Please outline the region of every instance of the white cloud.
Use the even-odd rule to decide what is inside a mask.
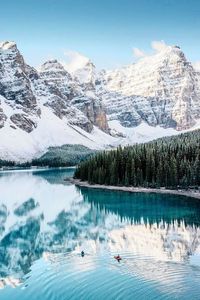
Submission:
[[[162,40],[160,41],[152,41],[151,44],[152,49],[158,52],[159,52],[167,48],[169,46]]]
[[[138,48],[134,47],[133,49],[133,53],[134,57],[138,58],[146,56],[145,52],[142,50]]]
[[[200,71],[200,61],[197,61],[193,63],[193,67],[198,71]]]
[[[66,56],[67,60],[67,63],[66,61],[63,63],[65,67],[68,71],[72,73],[81,68],[82,68],[88,63],[89,59],[90,58],[88,58],[76,51],[65,51],[64,54]]]
[[[157,52],[159,52],[167,48],[169,46],[162,40],[160,41],[152,41],[151,43],[151,47],[154,51],[154,53]],[[150,54],[144,52],[142,49],[135,47],[133,49],[133,54],[135,58],[140,58],[145,57],[152,54],[148,53]]]

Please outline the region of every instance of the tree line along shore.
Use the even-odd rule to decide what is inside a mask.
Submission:
[[[90,184],[92,184],[133,187],[156,188],[164,187],[170,189],[177,189],[181,188],[186,189],[197,189],[200,185],[200,130],[197,130],[171,137],[157,139],[151,142],[129,146],[122,148],[121,146],[114,150],[102,152],[92,156],[87,160],[79,164],[75,171],[74,178],[86,181]]]

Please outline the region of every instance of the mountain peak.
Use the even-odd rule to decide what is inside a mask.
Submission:
[[[185,58],[185,56],[180,46],[176,45],[167,45],[166,47],[162,47],[164,48],[162,49],[155,54],[156,56],[157,54],[160,55],[158,54],[163,55],[167,55],[174,54],[179,56],[183,58]]]
[[[54,59],[46,61],[44,64],[43,63],[39,69],[40,72],[53,71],[65,71],[65,70],[62,64],[56,59]]]
[[[93,65],[94,66],[90,59],[87,57],[83,55],[78,52],[74,51],[69,51],[71,52],[66,53],[67,58],[68,56],[68,60],[65,64],[65,67],[68,72],[72,74],[76,72],[76,71],[84,68],[88,66]]]
[[[17,48],[16,43],[12,41],[3,41],[1,42],[0,43],[0,49],[5,50],[7,50],[13,48]]]

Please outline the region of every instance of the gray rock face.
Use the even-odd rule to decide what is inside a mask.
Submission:
[[[60,118],[66,117],[70,124],[78,126],[88,132],[91,132],[93,128],[93,125],[90,119],[80,109],[73,105],[72,99],[76,97],[81,97],[83,93],[79,86],[73,81],[71,76],[57,60],[53,60],[45,62],[41,67],[39,75],[45,83],[45,87],[47,92],[50,96],[46,99],[45,106],[51,107],[55,114]]]
[[[38,109],[37,105],[36,98],[32,90],[31,84],[27,76],[26,71],[26,65],[22,56],[19,52],[17,48],[15,43],[11,42],[5,42],[0,44],[0,94],[6,99],[6,103],[14,110],[22,112],[21,118],[19,113],[13,114],[10,118],[11,121],[20,128],[28,132],[32,130],[30,126],[31,125],[27,126],[27,121],[30,125],[30,123],[34,123],[36,128],[36,123],[31,119],[38,115]],[[4,119],[5,122],[5,116]]]
[[[3,110],[0,106],[0,128],[4,127],[4,124],[7,118],[5,114],[4,115]]]
[[[83,77],[76,75],[73,80],[72,77],[57,60],[52,60],[43,64],[40,69],[40,76],[44,79],[47,84],[50,91],[55,97],[53,101],[49,101],[46,105],[50,105],[54,109],[56,114],[61,118],[64,116],[68,116],[72,124],[77,125],[88,132],[91,132],[93,128],[93,125],[95,125],[105,132],[108,132],[108,126],[106,114],[105,109],[103,108],[101,100],[95,95],[94,90],[95,89],[94,82],[94,78],[91,74],[95,71],[90,71],[91,63],[86,63],[86,70],[81,70],[80,72],[83,76],[83,72],[85,72],[85,76],[89,71],[89,74],[86,81],[82,82],[78,81]],[[76,114],[78,114],[78,118],[76,121]]]
[[[57,60],[48,61],[42,65],[39,72],[33,68],[25,64],[24,60],[17,48],[16,44],[12,42],[4,42],[0,44],[0,95],[4,97],[4,101],[13,109],[13,113],[9,118],[10,125],[13,129],[17,127],[29,133],[36,128],[40,118],[42,118],[41,111],[41,106],[45,106],[51,108],[55,115],[61,119],[66,118],[66,121],[70,124],[78,126],[88,132],[93,131],[93,125],[97,126],[101,129],[107,131],[108,126],[105,112],[99,99],[95,97],[86,97],[82,84],[72,77]],[[3,127],[7,117],[0,106],[0,127]],[[73,98],[79,99],[79,105],[76,100],[73,106]]]
[[[94,96],[92,97],[88,97],[87,94],[85,95],[79,96],[72,99],[71,104],[75,107],[77,108],[84,113],[90,121],[90,122],[98,127],[102,130],[106,132],[109,132],[109,129],[107,121],[106,111],[101,102],[98,98]]]
[[[0,52],[0,77],[1,87],[0,94],[6,98],[13,106],[21,106],[28,111],[30,110],[33,112],[37,107],[36,103],[36,99],[31,88],[30,82],[27,77],[25,69],[25,64],[24,60],[22,56],[19,52],[17,48],[15,43],[6,42],[1,45]]]
[[[35,128],[37,127],[37,123],[27,117],[27,115],[23,114],[16,114],[18,113],[14,114],[10,117],[10,119],[16,126],[29,133]]]
[[[75,92],[74,88],[74,84],[71,76],[57,60],[51,60],[46,62],[40,67],[40,68],[39,72],[40,76],[52,89],[56,94],[56,89],[58,94],[59,91],[59,96],[65,96],[67,101],[73,98]]]
[[[182,51],[176,46],[168,46],[160,52],[154,55],[143,58],[136,63],[120,69],[106,72],[100,77],[99,81],[102,88],[98,90],[102,97],[108,112],[108,117],[110,120],[117,119],[125,126],[134,126],[144,121],[153,126],[158,125],[165,127],[173,127],[179,130],[187,129],[195,124],[195,120],[199,118],[200,114],[200,76],[193,68],[191,64],[187,61]]]
[[[49,61],[42,65],[39,73],[33,68],[27,67],[28,76],[31,81],[37,99],[39,104],[51,108],[54,114],[61,119],[66,118],[69,124],[78,126],[87,132],[91,132],[93,128],[93,124],[91,122],[80,110],[75,107],[71,105],[71,100],[77,93],[74,88],[74,84],[71,77],[68,72],[64,70],[63,66],[57,61],[53,60],[54,61]]]

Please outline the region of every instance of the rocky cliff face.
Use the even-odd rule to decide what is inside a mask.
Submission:
[[[106,115],[101,102],[96,96],[92,97],[85,94],[80,84],[77,80],[73,80],[71,76],[57,60],[48,61],[42,65],[39,72],[26,64],[15,43],[11,42],[5,42],[0,44],[0,94],[5,98],[5,102],[13,109],[13,114],[9,117],[9,121],[14,128],[15,126],[29,133],[37,126],[37,119],[42,118],[40,108],[42,104],[51,108],[58,118],[66,118],[69,123],[80,127],[88,132],[93,131],[93,124],[106,132],[108,128]],[[1,107],[1,127],[7,118]]]
[[[10,126],[13,126],[14,129],[16,126],[28,132],[30,132],[37,127],[36,119],[39,115],[39,109],[37,105],[37,101],[32,89],[31,84],[27,76],[26,69],[26,65],[22,56],[18,50],[15,43],[11,42],[4,42],[0,44],[0,95],[3,96],[7,105],[12,108],[12,112],[9,118],[11,122]],[[2,127],[7,117],[7,116],[3,114],[3,110],[1,107],[1,121]]]
[[[105,110],[100,99],[96,96],[94,92],[90,92],[90,88],[94,90],[94,85],[91,79],[91,71],[87,65],[85,70],[80,70],[81,74],[79,79],[77,74],[72,77],[57,60],[53,60],[45,63],[41,66],[40,71],[40,76],[44,79],[48,86],[51,92],[59,97],[64,100],[62,107],[58,104],[58,108],[55,102],[49,103],[56,112],[61,118],[70,107],[70,111],[74,110],[70,120],[71,123],[75,124],[89,132],[91,132],[93,128],[93,125],[95,125],[105,132],[108,132],[108,125]],[[86,119],[82,123],[76,122],[74,117],[75,111],[79,112],[80,118],[81,118],[80,111],[83,114],[82,119]],[[87,74],[87,70],[89,73],[87,79],[82,82],[79,81],[81,77],[83,81],[83,73]]]
[[[173,127],[179,130],[183,130],[189,128],[195,124],[195,120],[199,118],[200,114],[200,87],[199,74],[194,70],[192,65],[187,61],[181,49],[177,46],[168,46],[160,52],[154,55],[143,58],[136,63],[117,70],[105,72],[100,78],[99,82],[102,86],[100,93],[108,110],[108,115],[110,120],[117,119],[125,126],[131,127],[137,125],[142,121],[146,121],[150,126],[160,125],[164,127]]]

